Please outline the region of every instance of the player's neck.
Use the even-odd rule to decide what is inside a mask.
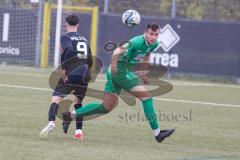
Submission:
[[[75,27],[68,27],[67,30],[67,32],[77,32],[77,28]]]

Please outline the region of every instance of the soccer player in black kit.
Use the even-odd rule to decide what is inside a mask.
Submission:
[[[70,15],[65,18],[66,24],[67,33],[61,37],[61,51],[62,49],[61,58],[61,76],[55,89],[52,96],[52,101],[49,109],[48,118],[48,123],[46,127],[42,129],[39,135],[41,139],[47,139],[49,132],[53,130],[55,126],[56,115],[59,107],[59,103],[63,100],[64,97],[73,92],[74,96],[74,106],[75,110],[82,106],[82,101],[85,96],[87,90],[88,82],[91,78],[90,69],[92,66],[93,62],[90,48],[87,40],[78,33],[77,30],[79,26],[79,18],[75,15]],[[78,140],[83,140],[82,125],[82,117],[78,117],[76,120],[76,128],[74,138]]]

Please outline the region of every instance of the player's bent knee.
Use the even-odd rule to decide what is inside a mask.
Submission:
[[[55,103],[58,104],[64,99],[62,97],[56,96],[52,96],[52,100],[51,103]]]
[[[143,101],[152,97],[150,93],[148,91],[144,86],[137,86],[133,88],[130,92],[130,93],[142,101]]]
[[[116,105],[103,104],[107,111],[109,112],[113,110],[116,106]]]
[[[118,102],[118,97],[116,95],[109,93],[105,93],[104,95],[103,104],[108,111],[111,111],[112,110],[117,106]]]
[[[107,111],[108,109],[109,113],[111,111],[115,108],[116,108],[117,104],[118,104],[118,100],[115,101],[111,103],[106,102],[108,103],[104,102],[106,103],[103,102],[103,104]]]

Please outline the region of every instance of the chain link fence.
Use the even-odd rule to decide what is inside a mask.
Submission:
[[[240,20],[240,1],[238,0],[177,0],[176,15],[177,18],[195,19],[198,20],[219,21],[230,22],[239,22]]]
[[[65,0],[62,2],[66,5],[89,6],[98,6],[100,11],[100,12],[121,14],[123,12],[128,9],[135,9],[139,11],[142,15],[151,16],[158,16],[165,17],[186,19],[197,20],[217,21],[224,22],[240,22],[240,0],[120,0],[122,1],[116,0]],[[35,3],[30,3],[31,0],[0,0],[0,5],[15,7],[35,7],[38,5]],[[50,2],[57,3],[57,0],[44,0]]]
[[[0,0],[0,20],[2,25],[0,27],[0,33],[1,37],[0,44],[0,64],[22,65],[27,66],[39,66],[40,61],[41,47],[41,35],[42,17],[41,15],[42,11],[37,3],[31,3],[30,0]]]

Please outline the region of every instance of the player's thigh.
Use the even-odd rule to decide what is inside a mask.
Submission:
[[[120,74],[116,75],[113,79],[114,80],[114,84],[115,84],[121,88],[129,92],[130,91],[135,87],[139,85],[140,83],[139,77],[134,73],[133,72],[129,72],[125,74]]]
[[[68,85],[65,84],[61,78],[58,82],[57,86],[56,86],[52,95],[53,96],[61,97],[63,98],[69,94],[71,93],[72,89],[72,87]]]
[[[141,100],[145,100],[151,97],[150,93],[149,92],[146,88],[146,87],[142,85],[137,85],[139,86],[135,86],[135,87],[131,89],[130,93]]]
[[[76,98],[77,99],[73,98],[77,101],[75,102],[81,103],[84,98],[86,94],[88,85],[86,84],[81,84],[81,85],[74,87],[73,88],[74,91],[73,94]]]
[[[108,69],[106,73],[106,76],[107,82],[106,82],[104,91],[107,93],[112,94],[110,93],[117,95],[119,95],[121,91],[121,88],[114,83],[114,79],[113,79],[109,69]]]
[[[103,105],[105,106],[108,111],[111,111],[112,110],[117,106],[118,102],[118,95],[114,93],[109,93],[105,92],[104,95],[103,101]]]
[[[128,72],[125,76],[121,76],[119,80],[116,83],[122,88],[128,92],[129,92],[133,95],[141,100],[144,100],[150,98],[151,96],[147,89],[145,88],[146,87],[140,84],[140,79],[138,75],[137,75],[133,72]]]

